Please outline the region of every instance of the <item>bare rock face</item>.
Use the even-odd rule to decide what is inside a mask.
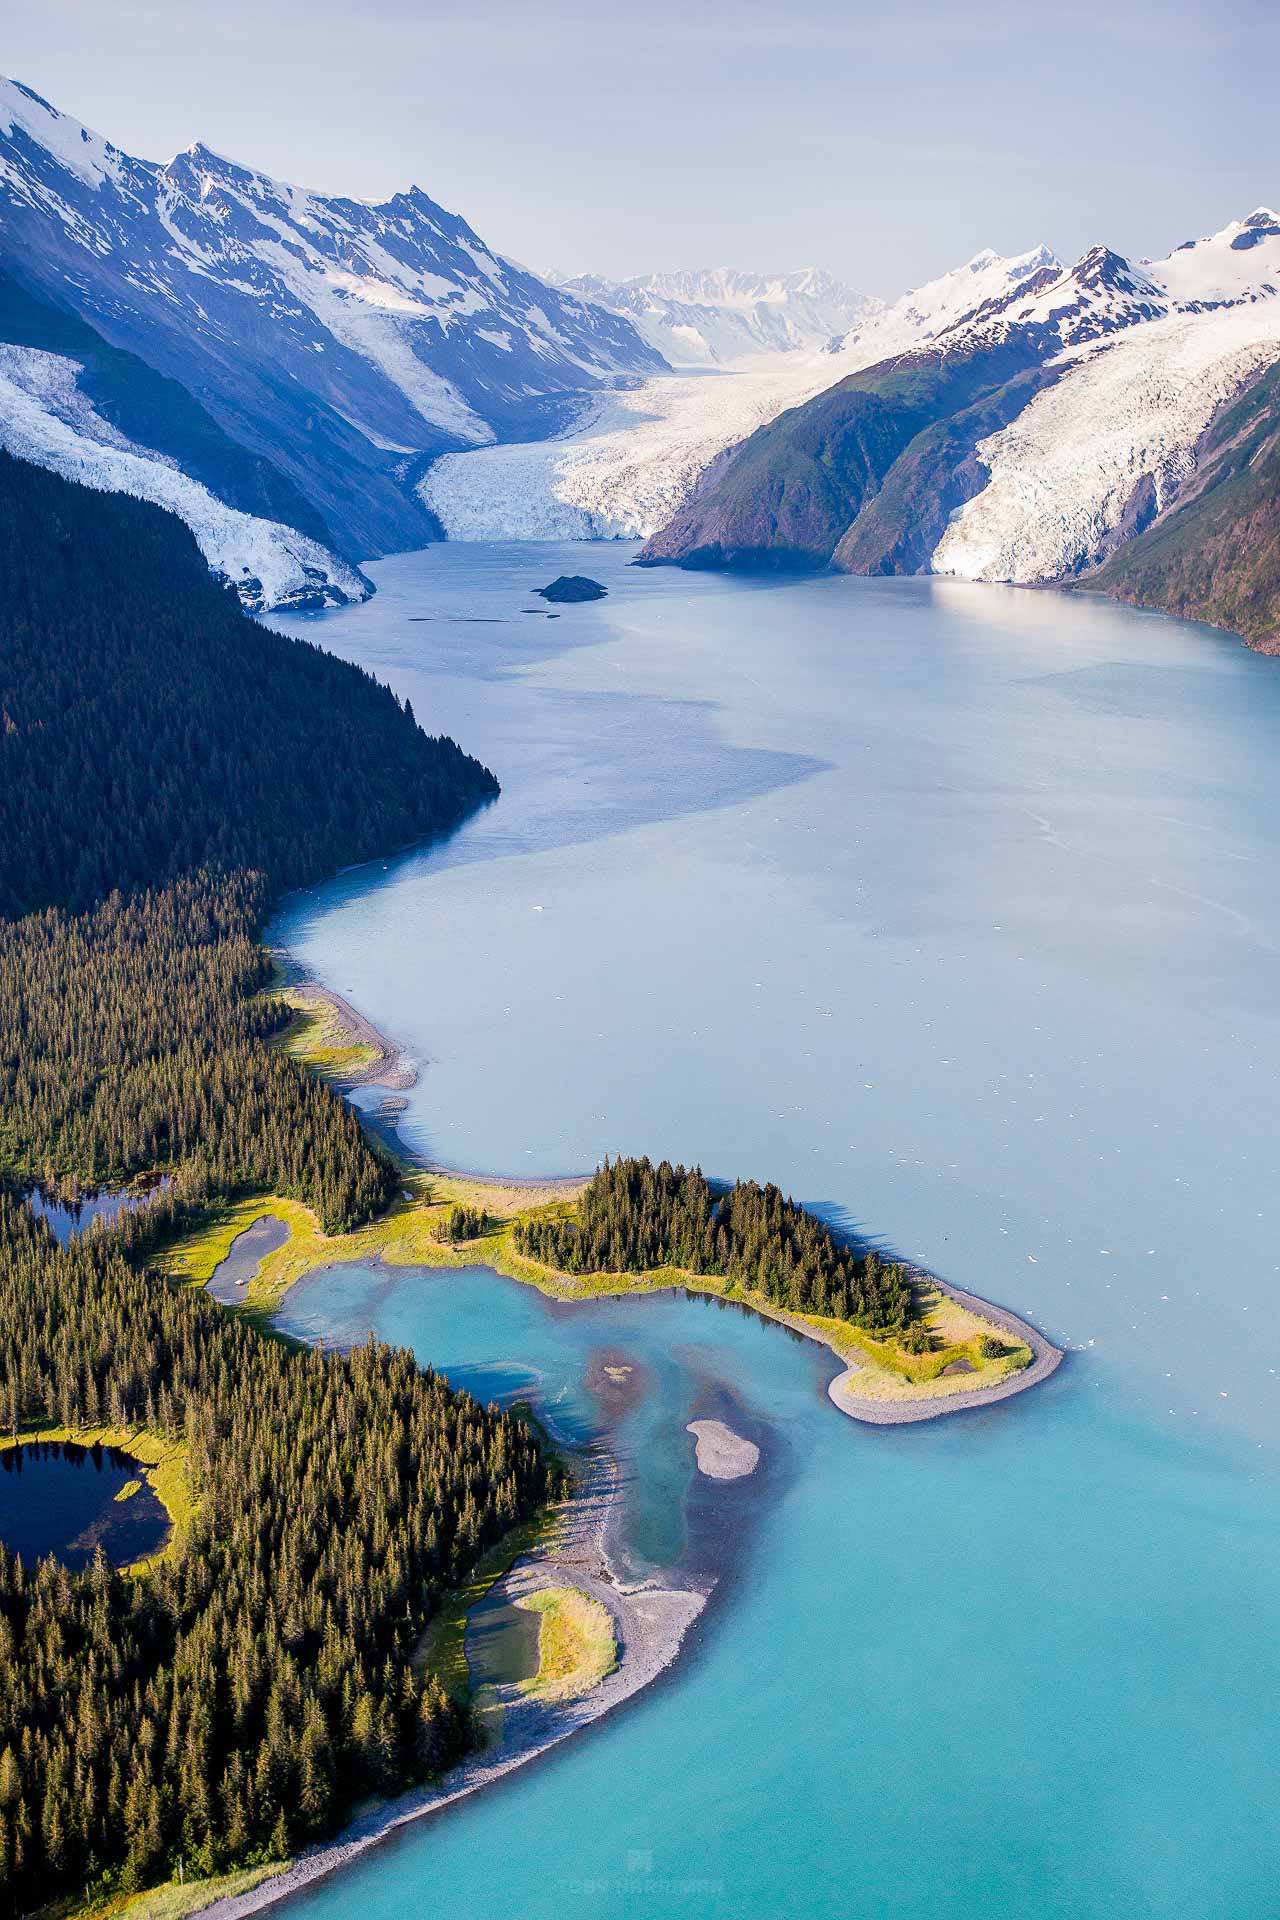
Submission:
[[[601,584],[585,576],[560,576],[547,586],[532,590],[550,603],[572,603],[594,601],[606,596],[608,590]]]

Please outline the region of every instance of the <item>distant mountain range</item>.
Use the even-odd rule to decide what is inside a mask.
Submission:
[[[1280,635],[1280,553],[1274,485],[1277,457],[1276,367],[1280,364],[1280,217],[1261,209],[1163,260],[1132,264],[1104,247],[1092,248],[1068,270],[1050,256],[1024,256],[1013,274],[1004,262],[969,311],[876,360],[756,431],[645,546],[642,561],[700,567],[836,567],[855,573],[940,572],[977,580],[1081,582],[1124,597],[1230,625],[1261,645]],[[901,303],[862,327],[852,344],[860,356],[886,343]]]
[[[15,81],[0,81],[0,447],[100,489],[129,491],[176,511],[192,528],[208,563],[252,608],[325,606],[371,592],[359,562],[437,538],[643,538],[645,564],[947,573],[978,580],[1073,583],[1219,622],[1280,650],[1280,218],[1266,207],[1157,261],[1134,263],[1100,245],[1067,267],[1044,245],[1009,257],[986,252],[886,305],[814,269],[771,275],[709,269],[551,283],[502,256],[415,186],[378,206],[292,187],[195,145],[164,165],[131,157]]]
[[[547,434],[565,423],[587,396],[623,375],[650,374],[666,364],[627,319],[547,284],[492,251],[470,227],[415,187],[379,206],[311,193],[236,164],[197,144],[164,165],[132,157],[14,81],[0,81],[0,270],[26,297],[21,338],[0,346],[0,437],[10,449],[101,486],[127,485],[188,517],[212,562],[237,581],[249,603],[346,597],[363,589],[348,563],[439,537],[412,483],[442,450]],[[185,424],[166,418],[151,374],[183,388]],[[173,467],[201,478],[202,495],[192,498],[173,477]],[[226,519],[227,510],[264,519],[256,530]]]
[[[722,366],[758,354],[822,349],[884,310],[883,301],[854,292],[821,270],[811,268],[792,273],[765,275],[722,269],[661,272],[618,281],[587,274],[563,281],[564,288],[630,319],[638,331],[673,367]]]

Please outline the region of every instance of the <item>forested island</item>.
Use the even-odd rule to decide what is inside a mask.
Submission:
[[[607,1160],[585,1189],[572,1216],[535,1217],[516,1223],[513,1236],[516,1250],[565,1273],[640,1272],[670,1267],[741,1283],[778,1307],[848,1322],[883,1334],[907,1332],[913,1297],[902,1265],[882,1262],[874,1249],[860,1254],[838,1243],[823,1223],[771,1184],[738,1181],[718,1198],[701,1171],[643,1159]]]
[[[558,1492],[560,1472],[524,1421],[482,1409],[400,1352],[373,1344],[346,1358],[296,1349],[164,1277],[149,1261],[156,1242],[247,1191],[291,1193],[333,1232],[373,1219],[396,1190],[396,1170],[333,1091],[271,1042],[292,1014],[262,991],[271,969],[257,938],[268,906],[286,888],[451,827],[498,790],[491,775],[448,740],[430,740],[392,693],[355,668],[253,625],[209,576],[187,529],[149,504],[87,491],[0,454],[0,1176],[0,1426],[5,1446],[47,1433],[104,1437],[147,1462],[164,1453],[176,1526],[166,1555],[128,1574],[98,1559],[79,1576],[50,1559],[28,1568],[0,1546],[0,1900],[19,1913],[64,1896],[133,1888],[273,1858],[334,1827],[360,1796],[435,1776],[467,1746],[471,1727],[414,1653],[441,1597],[494,1541]],[[21,1200],[33,1183],[81,1188],[163,1168],[170,1182],[151,1206],[62,1249]]]

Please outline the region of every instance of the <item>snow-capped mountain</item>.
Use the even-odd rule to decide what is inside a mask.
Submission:
[[[1091,249],[1068,277],[1005,310],[1000,325],[1048,325],[1068,351],[1049,360],[1054,376],[1015,419],[975,445],[975,455],[987,477],[980,491],[958,508],[931,559],[932,570],[977,579],[1029,582],[1074,576],[1095,566],[1167,510],[1196,469],[1196,446],[1218,411],[1280,356],[1280,219],[1265,208],[1215,234],[1136,268],[1103,248]]]
[[[1280,291],[1280,214],[1261,207],[1241,221],[1233,221],[1216,234],[1181,244],[1166,259],[1141,263],[1148,276],[1163,289],[1169,299],[1185,310],[1201,305],[1217,306],[1272,296]]]
[[[834,375],[890,358],[940,334],[956,322],[1029,286],[1048,271],[1061,272],[1061,264],[1049,248],[1043,245],[1023,254],[1004,257],[985,249],[960,266],[912,290],[888,306],[858,318],[853,326],[830,341],[827,349],[840,363]]]
[[[833,564],[853,573],[943,571],[977,579],[1028,582],[1080,577],[1159,523],[1194,481],[1204,436],[1214,439],[1217,473],[1236,474],[1212,433],[1217,419],[1280,360],[1280,220],[1266,208],[1162,259],[1134,265],[1107,247],[1092,247],[1068,270],[1049,257],[1023,256],[1026,267],[924,339],[905,343],[894,317],[909,303],[925,321],[956,301],[899,303],[862,330],[856,352],[895,337],[895,350],[757,432],[646,547],[643,559],[689,566]],[[1249,417],[1249,429],[1270,449],[1265,422]]]
[[[813,351],[883,310],[883,301],[856,293],[822,270],[812,268],[785,274],[763,275],[723,269],[659,272],[615,282],[595,275],[580,275],[562,283],[569,290],[629,318],[640,333],[673,367],[723,365],[764,353]]]
[[[1177,312],[1126,332],[1103,348],[1078,352],[1014,420],[977,444],[976,456],[987,475],[985,486],[955,512],[931,558],[931,571],[975,579],[1029,583],[1076,576],[1096,564],[1167,510],[1196,469],[1196,446],[1220,408],[1236,397],[1248,381],[1280,359],[1280,297],[1193,314]]]
[[[623,374],[652,373],[664,363],[626,319],[546,284],[493,251],[467,224],[415,187],[379,205],[310,192],[251,170],[196,144],[164,166],[130,156],[14,81],[0,82],[0,264],[27,287],[84,318],[105,340],[187,387],[233,440],[274,464],[315,509],[334,542],[349,557],[423,543],[434,531],[410,483],[424,459],[444,449],[546,433],[587,395]]]

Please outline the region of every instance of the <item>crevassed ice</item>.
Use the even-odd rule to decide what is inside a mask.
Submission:
[[[1025,583],[1073,574],[1092,561],[1104,539],[1118,527],[1136,486],[1148,473],[1154,481],[1158,506],[1163,507],[1194,466],[1194,446],[1216,411],[1248,378],[1280,356],[1280,298],[1206,314],[1173,316],[1118,335],[1109,344],[1064,356],[1065,370],[1058,383],[1040,393],[1015,421],[978,444],[978,458],[991,470],[988,485],[955,513],[932,558],[932,571],[975,580]]]

